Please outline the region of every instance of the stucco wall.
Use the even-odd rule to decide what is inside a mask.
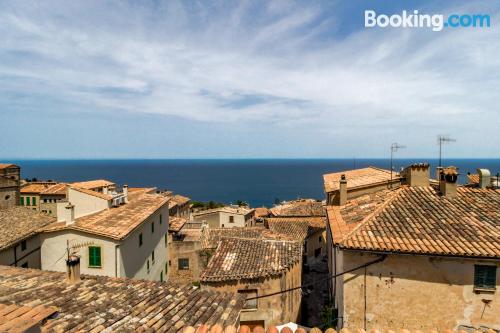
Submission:
[[[103,199],[87,194],[80,192],[70,188],[68,192],[68,201],[75,206],[74,209],[74,214],[75,218],[88,215],[109,208],[109,203],[107,200]]]
[[[321,259],[326,253],[326,248],[327,244],[326,237],[326,230],[322,231],[319,231],[315,233],[310,235],[307,239],[306,248],[306,253],[309,258],[315,258],[315,250],[319,248],[321,248],[321,253],[319,257],[317,258]]]
[[[420,329],[425,330],[434,328],[440,330],[448,328],[456,328],[460,325],[476,327],[482,325],[500,330],[500,311],[498,290],[493,293],[477,293],[473,292],[474,264],[492,264],[497,266],[497,287],[500,281],[498,270],[499,262],[421,256],[389,255],[384,262],[367,267],[366,272],[362,269],[345,275],[341,280],[343,284],[339,293],[344,311],[344,327],[363,327],[366,318],[366,329],[376,328],[381,329],[397,328]],[[378,256],[346,251],[341,251],[343,258],[342,272],[372,260]]]
[[[236,214],[224,212],[214,212],[194,217],[194,220],[200,222],[206,222],[210,228],[219,228],[223,227],[227,228],[236,227],[245,227],[245,215],[241,214]],[[230,215],[234,217],[234,223],[229,223],[229,219]]]
[[[168,244],[169,248],[168,254],[169,256],[169,261],[168,274],[170,282],[190,282],[199,281],[200,273],[203,268],[199,257],[199,253],[201,249],[201,243],[198,241],[172,241]],[[189,259],[189,269],[187,270],[183,269],[179,271],[178,262],[178,258],[185,258]]]
[[[299,288],[298,290],[293,291],[259,299],[258,300],[257,310],[243,310],[240,315],[240,323],[243,324],[247,321],[264,321],[266,328],[272,325],[278,325],[290,322],[297,322],[300,314],[301,292]],[[302,272],[300,261],[284,274],[280,276],[248,280],[202,283],[202,288],[220,291],[236,292],[247,289],[257,289],[259,296],[272,293],[299,286],[301,283],[301,276]]]
[[[0,251],[0,265],[13,266],[21,267],[23,264],[27,264],[29,268],[33,268],[40,269],[41,267],[40,244],[41,246],[40,237],[37,235],[33,236],[33,237],[26,239],[26,249],[22,251],[21,241],[15,245],[4,250]],[[17,257],[17,263],[15,262]]]

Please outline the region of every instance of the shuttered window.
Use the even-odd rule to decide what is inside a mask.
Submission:
[[[101,267],[101,248],[96,246],[89,246],[89,267]]]
[[[24,197],[20,197],[20,205],[23,206],[24,206]]]
[[[484,289],[495,289],[496,285],[496,271],[497,267],[488,265],[475,265],[474,278],[474,287]]]

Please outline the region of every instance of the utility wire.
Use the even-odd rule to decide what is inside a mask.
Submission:
[[[355,271],[361,268],[367,267],[374,264],[384,261],[386,259],[386,255],[382,255],[382,256],[373,261],[364,264],[348,270],[337,274],[329,275],[329,276],[312,282],[307,284],[304,284],[300,286],[288,289],[273,293],[269,294],[267,294],[246,299],[247,301],[252,300],[261,299],[259,298],[264,298],[280,294],[312,286],[320,282],[341,276],[348,273]]]

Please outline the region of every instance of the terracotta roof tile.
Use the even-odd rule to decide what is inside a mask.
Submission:
[[[302,200],[291,201],[274,207],[270,209],[271,216],[280,217],[294,217],[302,216],[300,217],[309,216],[325,216],[325,212],[324,208],[323,203],[312,199],[300,199]]]
[[[267,218],[266,221],[268,226],[270,230],[276,233],[288,236],[295,240],[302,241],[312,234],[326,229],[326,218],[322,217],[280,217],[278,218]]]
[[[100,212],[82,217],[76,219],[74,223],[66,226],[65,222],[56,222],[44,228],[44,232],[50,232],[64,229],[77,230],[99,235],[119,240],[124,238],[151,215],[168,202],[168,198],[160,195],[144,193],[141,192],[129,197],[129,202],[123,205],[107,209]]]
[[[99,180],[92,180],[72,183],[71,185],[75,187],[87,189],[93,189],[95,188],[109,186],[114,185],[116,184],[112,182],[107,180],[101,179],[97,179]]]
[[[112,200],[113,198],[113,196],[107,194],[101,193],[91,190],[83,188],[73,187],[72,185],[71,189],[89,195],[106,200]]]
[[[327,174],[323,175],[325,192],[332,192],[339,189],[339,183],[341,175],[345,174],[347,181],[347,188],[350,189],[362,187],[389,182],[391,178],[391,174],[390,170],[382,169],[370,166],[370,167],[351,170]],[[393,175],[393,181],[398,181],[400,178],[398,174],[394,172]]]
[[[18,306],[14,304],[4,304],[0,303],[0,332],[11,333],[22,333],[41,325],[46,319],[55,314],[59,310],[55,307],[47,307],[40,305],[34,307],[26,306]]]
[[[302,244],[298,242],[272,240],[254,239],[227,238],[223,238],[220,242],[215,253],[210,260],[206,268],[201,275],[201,280],[206,282],[211,281],[224,281],[273,276],[278,275],[290,268],[295,264],[300,262],[302,254]]]
[[[254,239],[281,239],[292,240],[286,237],[281,237],[281,235],[273,233],[271,230],[261,227],[234,227],[232,228],[203,228],[201,232],[201,238],[202,248],[207,249],[213,249],[217,247],[220,240],[224,238],[231,238]]]
[[[177,232],[180,231],[187,222],[188,221],[186,218],[176,217],[169,217],[169,231],[173,232]]]
[[[258,217],[265,217],[269,216],[270,212],[268,208],[264,207],[257,207],[259,208],[255,208],[255,216]]]
[[[66,195],[66,191],[67,185],[66,183],[60,183],[53,185],[40,192],[41,195]]]
[[[17,165],[6,163],[0,163],[0,170],[13,167],[18,167]]]
[[[183,205],[187,203],[191,200],[189,197],[187,197],[180,195],[176,194],[178,195],[174,195],[171,199],[171,202],[174,202],[178,204],[179,205]]]
[[[178,285],[162,282],[83,275],[81,281],[75,284],[66,283],[64,273],[0,266],[0,298],[3,303],[21,306],[32,305],[56,306],[60,311],[55,318],[49,320],[42,326],[42,330],[59,332],[78,331],[86,332],[106,330],[120,332],[131,331],[179,332],[184,326],[206,324],[232,325],[237,323],[245,298],[239,295],[202,290],[191,285]]]
[[[21,188],[20,191],[22,193],[40,193],[45,190],[51,187],[52,186],[54,186],[54,183],[45,183],[39,182],[41,183],[29,183]]]
[[[479,189],[463,187],[458,187],[457,196],[451,198],[440,195],[437,190],[432,187],[411,187],[405,186],[391,193],[383,202],[375,204],[369,211],[351,214],[344,208],[340,208],[340,216],[336,213],[339,209],[334,207],[328,210],[329,221],[334,235],[334,240],[341,248],[377,251],[390,251],[406,253],[437,254],[442,255],[499,258],[500,254],[500,191],[491,189]],[[349,221],[356,221],[354,227],[349,226]]]
[[[25,207],[18,206],[4,209],[0,209],[0,250],[11,246],[38,233],[40,229],[56,221],[56,219],[52,217]]]

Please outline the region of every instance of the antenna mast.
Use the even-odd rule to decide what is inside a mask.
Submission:
[[[397,152],[398,149],[406,148],[407,147],[403,145],[399,145],[398,143],[392,143],[390,149],[391,147],[391,153],[390,164],[391,162],[390,169],[391,174],[390,183],[390,188],[392,188],[393,172],[393,156],[395,152]]]
[[[439,153],[439,167],[442,167],[442,145],[448,143],[452,142],[456,142],[456,139],[450,138],[449,135],[438,135]]]

